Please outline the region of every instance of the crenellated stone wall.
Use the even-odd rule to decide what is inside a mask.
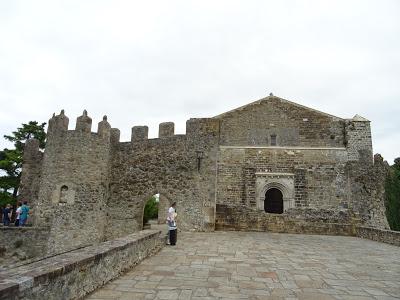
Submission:
[[[186,135],[178,135],[168,138],[136,140],[132,143],[119,143],[113,152],[111,171],[110,196],[107,205],[107,214],[106,239],[116,235],[120,236],[141,229],[142,223],[144,206],[149,197],[157,193],[170,204],[177,201],[178,223],[181,230],[209,230],[214,228],[215,185],[212,179],[215,173],[217,149],[218,126],[213,124],[218,122],[211,119],[197,119],[188,121]],[[200,150],[202,154],[199,168],[197,156]]]
[[[46,249],[48,253],[56,253],[95,244],[141,230],[145,203],[153,194],[160,193],[160,223],[165,222],[165,211],[172,202],[177,202],[178,226],[181,230],[214,231],[217,205],[226,206],[233,217],[236,210],[244,214],[244,220],[274,220],[292,225],[296,216],[303,219],[302,227],[292,229],[297,232],[311,219],[301,217],[311,209],[315,218],[324,218],[326,210],[333,214],[346,212],[350,217],[343,221],[343,226],[350,226],[354,221],[372,227],[387,228],[383,196],[384,192],[383,184],[385,169],[381,160],[372,158],[372,147],[369,121],[359,116],[349,119],[344,119],[320,112],[274,96],[270,96],[213,118],[189,119],[186,124],[186,135],[175,135],[173,122],[160,123],[158,139],[148,139],[148,126],[133,126],[130,142],[120,142],[120,131],[109,124],[106,115],[100,123],[96,133],[92,132],[92,120],[86,111],[77,119],[75,130],[68,130],[69,119],[63,111],[49,120],[46,150],[42,154],[34,141],[27,142],[21,186],[22,197],[28,197],[33,209],[35,226],[45,226],[50,228]],[[282,215],[275,218],[270,212],[265,213],[266,193],[273,189],[282,194]],[[240,222],[233,222],[240,227]],[[333,221],[329,224],[340,224]]]
[[[105,205],[108,198],[109,172],[110,148],[110,127],[106,119],[99,123],[99,130],[96,134],[91,132],[91,120],[85,111],[83,115],[77,119],[76,130],[68,131],[68,118],[62,113],[58,116],[53,117],[49,123],[55,126],[49,126],[47,143],[43,161],[37,204],[33,208],[35,215],[34,222],[36,226],[47,226],[51,228],[47,248],[48,253],[54,253],[89,245],[102,241],[106,215]]]

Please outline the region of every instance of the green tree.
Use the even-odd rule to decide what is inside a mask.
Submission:
[[[46,134],[44,130],[45,123],[40,124],[35,121],[31,121],[27,124],[24,124],[10,135],[4,135],[4,138],[14,144],[15,149],[5,149],[0,152],[0,207],[6,203],[15,203],[20,182],[21,174],[22,160],[25,142],[31,138],[36,138],[39,142],[39,147],[44,150],[45,144]]]
[[[157,200],[155,196],[151,196],[146,203],[144,210],[143,219],[143,225],[145,225],[149,220],[153,219],[158,218],[158,204]]]
[[[386,179],[385,190],[386,200],[386,213],[389,225],[392,230],[400,231],[400,158],[396,158],[394,165],[391,166],[388,175]]]

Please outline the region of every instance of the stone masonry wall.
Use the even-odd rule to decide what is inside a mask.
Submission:
[[[396,246],[400,246],[400,231],[385,230],[374,228],[361,226],[356,228],[356,235],[359,237],[385,243],[391,244]]]
[[[271,145],[271,135],[276,135],[277,146],[307,146],[344,147],[344,120],[339,118],[310,109],[273,96],[271,96],[242,107],[215,117],[221,120],[221,145],[244,146],[267,146]]]
[[[7,227],[0,227],[0,270],[7,269],[15,265],[29,260],[35,258],[43,257],[47,251],[47,243],[49,228],[25,227],[12,227],[14,226]]]
[[[315,209],[292,209],[282,214],[269,214],[262,212],[251,210],[244,206],[233,206],[222,204],[217,204],[216,217],[216,230],[231,230],[254,231],[263,231],[281,233],[321,234],[336,235],[355,235],[355,227],[358,223],[350,211],[345,209],[341,210]]]
[[[0,273],[0,300],[35,299],[46,299],[51,300],[66,299],[79,299],[120,275],[125,271],[133,267],[147,257],[159,251],[165,243],[165,238],[161,238],[159,231],[147,230],[118,239],[102,243],[98,245],[77,250],[45,259],[28,265],[5,271]]]
[[[31,139],[26,142],[24,149],[23,164],[23,172],[22,172],[19,190],[19,201],[28,201],[28,205],[32,207],[36,206],[38,200],[39,188],[40,184],[42,167],[43,157],[43,153],[39,149],[39,141],[35,139]],[[28,220],[28,224],[31,223],[34,218],[35,211],[31,209],[30,215]]]
[[[351,199],[350,206],[354,211],[358,213],[360,218],[365,226],[386,229],[390,229],[385,214],[386,210],[385,205],[385,180],[388,170],[388,165],[379,154],[374,156],[374,163],[368,159],[354,162],[349,162],[346,167],[346,171],[348,174],[348,186],[350,191]]]
[[[244,206],[231,206],[223,204],[217,204],[216,217],[216,230],[229,230],[254,231],[284,233],[317,234],[330,235],[355,236],[397,246],[400,246],[400,232],[364,226],[362,226],[362,221],[349,209],[332,210],[322,209],[292,209],[282,214],[264,214],[266,213],[251,210]]]
[[[178,227],[183,230],[209,230],[214,228],[215,188],[215,169],[217,153],[218,121],[210,119],[192,119],[187,122],[187,134],[155,139],[142,139],[129,143],[119,143],[113,151],[110,188],[110,196],[107,206],[107,216],[106,237],[119,236],[142,229],[142,223],[144,206],[149,197],[157,193],[171,204],[177,201]],[[200,171],[198,167],[197,152],[201,151]]]
[[[352,119],[341,119],[291,102],[274,96],[269,97],[212,118],[191,119],[187,122],[185,135],[174,135],[174,125],[171,121],[160,124],[159,139],[148,139],[148,126],[133,126],[131,142],[119,143],[119,129],[112,129],[105,116],[98,126],[97,134],[91,132],[92,121],[85,110],[78,119],[75,130],[68,130],[69,119],[62,112],[50,119],[45,154],[38,151],[34,141],[27,144],[21,187],[22,196],[32,199],[35,225],[51,227],[47,248],[50,254],[94,244],[138,231],[142,228],[144,206],[149,197],[160,192],[162,202],[159,223],[164,221],[166,207],[177,201],[178,227],[183,230],[214,230],[216,204],[232,207],[245,206],[250,212],[263,212],[263,195],[270,186],[283,187],[282,191],[285,211],[295,208],[340,211],[346,208],[366,225],[383,228],[387,226],[383,201],[383,169],[372,163],[372,147],[369,121],[357,116]],[[277,145],[271,145],[274,136]]]
[[[345,131],[345,143],[347,147],[349,161],[353,161],[364,160],[370,163],[373,159],[372,140],[371,134],[370,123],[369,121],[362,121],[346,120]]]
[[[50,120],[48,138],[43,163],[38,204],[33,208],[36,212],[35,224],[39,226],[49,226],[51,229],[47,247],[49,254],[89,245],[103,240],[105,220],[105,206],[108,195],[110,143],[110,136],[103,132],[91,133],[88,118],[85,114],[78,119],[77,126],[78,130],[68,131],[68,121],[62,113]],[[99,129],[103,128],[99,124]]]
[[[250,209],[257,209],[254,190],[256,184],[255,177],[257,172],[276,173],[294,173],[294,197],[295,207],[330,208],[346,207],[348,203],[348,192],[346,184],[347,178],[345,171],[347,154],[344,148],[330,149],[310,149],[254,147],[229,147],[221,146],[218,164],[218,185],[217,204],[238,205],[247,204]]]

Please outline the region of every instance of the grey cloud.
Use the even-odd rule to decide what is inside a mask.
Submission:
[[[398,137],[395,132],[400,126],[398,101],[400,94],[400,40],[399,1],[310,1],[153,1],[149,2],[123,1],[11,1],[5,1],[0,4],[0,98],[1,110],[0,133],[4,134],[30,120],[47,121],[53,112],[65,108],[73,126],[76,118],[85,107],[96,123],[107,113],[112,126],[121,128],[123,139],[128,140],[131,126],[138,124],[148,124],[152,138],[157,136],[158,123],[173,120],[179,133],[184,133],[186,120],[191,117],[203,117],[212,116],[265,96],[270,92],[287,99],[342,117],[349,117],[360,114],[372,121],[375,151],[381,151],[390,162],[398,155]]]

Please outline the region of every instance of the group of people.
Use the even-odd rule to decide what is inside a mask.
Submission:
[[[30,209],[26,200],[22,202],[18,202],[16,211],[15,212],[15,226],[19,227],[20,226],[25,226],[29,215],[29,211]],[[3,216],[3,225],[5,226],[9,226],[11,222],[13,211],[13,210],[10,204],[7,204],[5,208],[4,207],[2,212]]]

